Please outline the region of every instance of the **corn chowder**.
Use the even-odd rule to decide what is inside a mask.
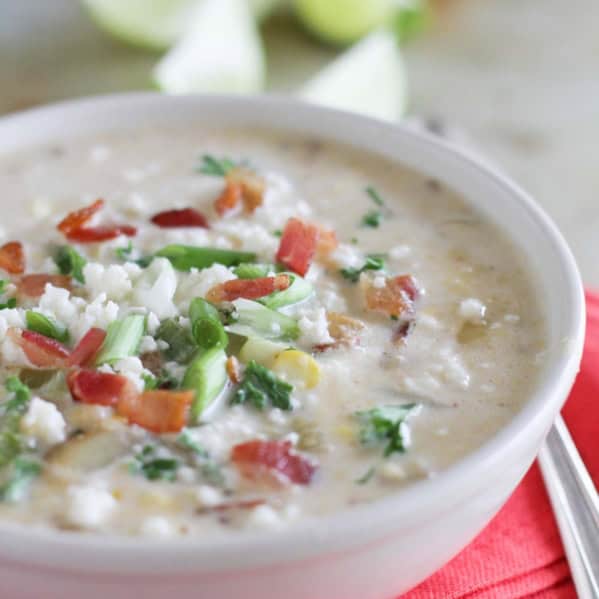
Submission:
[[[421,478],[432,476],[479,446],[512,418],[533,390],[544,345],[544,325],[529,272],[507,240],[442,184],[372,155],[325,143],[253,132],[191,130],[145,131],[48,147],[0,160],[0,184],[5,204],[1,247],[0,350],[2,395],[0,406],[0,519],[68,530],[152,536],[217,535],[232,530],[284,528],[303,518],[325,514],[392,493]]]

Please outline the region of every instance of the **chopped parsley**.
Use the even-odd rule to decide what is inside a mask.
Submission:
[[[0,468],[4,468],[13,462],[24,449],[24,442],[20,433],[20,423],[22,415],[26,412],[31,396],[30,388],[25,385],[15,376],[11,376],[6,380],[5,385],[7,391],[12,394],[11,398],[3,402],[0,406],[1,413],[0,418]]]
[[[31,481],[37,477],[41,472],[42,468],[41,464],[37,461],[27,457],[20,456],[15,458],[9,470],[8,475],[5,481],[0,487],[0,501],[15,503],[22,499],[28,488]]]
[[[377,206],[381,207],[385,205],[384,201],[377,190],[373,187],[372,186],[368,186],[365,190],[367,194]]]
[[[144,382],[144,391],[149,391],[159,389],[176,389],[179,385],[179,381],[171,374],[164,370],[157,376],[153,376],[155,375],[147,373],[142,374],[142,379]]]
[[[378,191],[373,186],[367,186],[365,191],[372,201],[378,208],[373,208],[367,211],[362,218],[361,225],[365,227],[378,228],[380,225],[385,213],[384,211],[389,212],[386,208],[385,202]]]
[[[185,449],[190,451],[196,455],[203,458],[208,458],[209,454],[207,450],[201,445],[196,441],[192,437],[188,430],[184,429],[181,433],[177,439],[178,444],[182,446]]]
[[[115,249],[115,253],[118,259],[124,262],[133,262],[142,268],[149,266],[153,259],[153,256],[142,256],[137,259],[133,259],[133,254],[136,253],[134,249],[133,245],[131,241],[129,241],[127,246]]]
[[[341,275],[350,282],[355,283],[359,280],[361,273],[369,270],[373,270],[375,271],[384,269],[385,265],[384,255],[378,254],[372,254],[367,257],[363,266],[359,268],[352,267],[346,268],[340,270]]]
[[[192,453],[199,463],[197,464],[201,477],[207,482],[215,486],[225,487],[225,478],[221,468],[211,457],[209,453],[201,444],[194,440],[188,430],[184,429],[177,439],[177,443],[183,448]]]
[[[406,448],[403,428],[402,426],[410,412],[415,408],[417,404],[407,404],[403,405],[387,405],[356,413],[355,415],[360,423],[359,439],[364,446],[373,446],[385,443],[383,456],[387,457],[395,452],[403,453]]]
[[[151,481],[162,480],[170,482],[175,481],[179,462],[176,458],[170,457],[160,457],[156,455],[156,448],[151,445],[146,445],[139,453],[134,456],[134,460],[130,466],[131,473],[140,473],[146,478]]]
[[[242,404],[249,403],[259,410],[265,409],[269,403],[274,407],[284,410],[292,410],[291,399],[292,385],[280,379],[270,370],[252,360],[249,363],[245,371],[243,379],[239,387],[236,391],[232,399],[232,404]]]
[[[2,303],[0,303],[0,309],[11,309],[16,307],[17,303],[16,298],[8,298],[6,302]]]
[[[357,484],[362,485],[366,484],[372,479],[376,472],[376,470],[375,466],[371,466],[364,474],[354,481]]]
[[[61,274],[66,275],[70,275],[78,281],[83,284],[86,282],[83,274],[83,270],[87,262],[88,261],[71,246],[65,245],[58,248],[53,258]]]
[[[202,161],[197,170],[203,174],[220,177],[224,177],[232,170],[242,165],[235,162],[229,158],[224,157],[219,159],[211,155],[203,155],[201,159]]]

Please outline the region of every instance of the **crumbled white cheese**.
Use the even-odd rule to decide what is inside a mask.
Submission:
[[[334,250],[329,254],[328,260],[334,264],[338,268],[352,268],[361,267],[364,262],[363,254],[353,246],[342,243]]]
[[[410,255],[412,250],[409,246],[405,245],[397,245],[390,249],[388,253],[389,258],[393,260],[401,260],[405,258]]]
[[[82,313],[75,318],[64,320],[62,321],[69,324],[69,331],[74,342],[80,340],[90,328],[97,327],[106,330],[109,324],[118,318],[119,308],[115,302],[108,301],[105,294],[101,293],[90,303],[86,305]]]
[[[452,384],[462,389],[467,389],[470,384],[470,375],[463,364],[459,355],[449,347],[444,347],[440,352],[441,361],[440,361],[442,378],[447,382]]]
[[[158,345],[155,339],[150,335],[146,335],[142,337],[139,347],[139,353],[141,354],[158,350]]]
[[[386,286],[386,277],[381,275],[377,275],[373,278],[372,283],[373,287],[380,289],[385,288]]]
[[[337,287],[329,283],[328,288],[326,287],[319,289],[318,296],[320,301],[325,308],[329,311],[344,313],[348,311],[346,299],[336,291]]]
[[[486,311],[486,307],[479,299],[473,298],[468,298],[461,301],[459,307],[459,315],[464,321],[473,323],[474,324],[480,324],[484,322]]]
[[[159,319],[171,317],[177,315],[177,309],[173,303],[173,299],[177,288],[177,276],[169,260],[165,258],[155,258],[150,265],[138,279],[135,284],[132,296],[135,303],[143,306],[148,310],[155,313]]]
[[[107,267],[99,263],[89,262],[85,265],[83,270],[86,286],[89,291],[92,298],[96,298],[100,294],[105,293],[107,298],[117,301],[124,299],[130,293],[132,286],[128,270],[121,265],[113,264]]]
[[[3,337],[9,327],[25,328],[25,310],[16,308],[8,308],[0,310],[0,337]]]
[[[66,424],[62,415],[55,405],[38,397],[33,397],[30,402],[27,411],[22,418],[20,422],[21,431],[26,435],[34,438],[38,441],[47,446],[53,445],[64,441],[66,437]]]
[[[164,537],[171,536],[174,531],[173,527],[167,518],[159,516],[151,516],[144,519],[140,528],[140,533],[145,536],[154,537]]]
[[[39,307],[44,310],[54,315],[57,320],[66,324],[74,321],[78,315],[80,302],[73,301],[68,290],[59,287],[55,287],[48,283],[45,287],[44,293],[39,300]]]
[[[281,527],[282,521],[278,513],[271,507],[267,505],[260,505],[252,509],[247,519],[247,525],[253,528],[271,530]]]
[[[329,335],[328,322],[325,309],[321,307],[317,307],[300,312],[300,317],[298,321],[298,325],[300,330],[300,334],[299,343],[305,346],[312,346],[322,344],[331,343],[335,340]]]
[[[67,491],[67,500],[66,519],[73,525],[87,529],[96,529],[101,527],[110,517],[117,504],[113,496],[106,490],[88,486],[70,486]]]
[[[157,331],[160,325],[160,320],[155,313],[150,311],[147,315],[147,319],[146,324],[147,330],[150,335],[154,335]]]
[[[228,268],[220,264],[215,264],[210,267],[199,271],[195,271],[183,276],[180,283],[177,291],[176,300],[181,310],[185,311],[189,308],[189,304],[195,297],[205,297],[210,289],[217,285],[236,278]]]
[[[213,507],[223,502],[223,496],[220,490],[219,490],[214,487],[206,485],[200,485],[196,490],[195,494],[199,505],[202,507]]]
[[[22,349],[15,343],[13,341],[10,337],[6,336],[2,341],[0,347],[0,356],[2,364],[6,366],[15,366],[22,367],[30,365],[28,360]]]
[[[239,248],[244,251],[252,251],[264,256],[271,256],[276,253],[279,243],[279,239],[273,235],[271,231],[259,224],[253,224],[246,221],[248,220],[236,220],[232,221],[222,220],[213,225],[215,230],[237,241]]]
[[[115,372],[125,376],[134,383],[138,391],[143,391],[145,383],[142,377],[144,375],[150,375],[151,373],[145,369],[141,361],[138,357],[130,356],[121,359],[115,362],[112,367]]]

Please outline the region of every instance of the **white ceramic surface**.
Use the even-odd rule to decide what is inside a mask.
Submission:
[[[381,599],[399,594],[431,574],[469,542],[501,506],[531,464],[552,421],[564,401],[578,369],[584,331],[584,303],[580,280],[573,258],[555,226],[526,194],[487,165],[430,136],[364,118],[273,98],[173,97],[145,94],[98,98],[48,107],[0,120],[0,155],[44,143],[113,130],[156,124],[206,123],[212,125],[265,127],[298,132],[354,145],[407,164],[441,180],[458,191],[509,235],[527,256],[537,279],[549,325],[550,345],[541,383],[534,396],[512,423],[474,453],[441,474],[373,504],[351,508],[331,517],[305,522],[283,533],[244,533],[206,544],[200,539],[172,541],[121,539],[19,529],[0,524],[0,597],[14,599],[122,599],[138,596],[151,599],[180,596],[216,599]],[[0,197],[5,207],[12,200]]]

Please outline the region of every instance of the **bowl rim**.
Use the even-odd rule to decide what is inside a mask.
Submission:
[[[198,110],[202,105],[221,106],[224,114],[229,110],[251,107],[255,111],[282,110],[308,119],[332,119],[339,125],[353,128],[358,143],[368,129],[433,148],[460,162],[472,172],[476,171],[513,198],[542,230],[558,256],[566,287],[560,290],[567,306],[565,327],[569,332],[570,348],[559,357],[556,368],[541,381],[520,412],[481,446],[432,478],[415,482],[397,492],[363,505],[344,508],[333,514],[301,520],[302,525],[271,533],[257,532],[242,532],[210,538],[208,543],[198,538],[154,539],[57,531],[0,522],[5,549],[0,548],[1,558],[10,558],[12,548],[19,547],[18,554],[27,555],[26,547],[37,546],[36,554],[69,548],[75,551],[90,550],[107,562],[116,563],[123,553],[135,549],[136,557],[178,555],[183,561],[165,560],[164,571],[185,570],[184,563],[202,563],[205,559],[213,566],[220,559],[224,570],[240,567],[246,557],[268,549],[267,562],[296,561],[294,548],[304,547],[306,555],[322,554],[327,549],[362,545],[370,530],[378,530],[377,538],[381,540],[380,526],[384,521],[397,522],[397,515],[415,515],[421,510],[422,497],[441,496],[451,498],[456,487],[472,485],[472,480],[484,480],[483,474],[499,462],[502,454],[516,451],[531,429],[543,425],[549,413],[557,412],[565,400],[578,369],[582,353],[585,325],[584,292],[576,264],[570,249],[554,223],[529,195],[489,163],[451,142],[401,124],[391,124],[364,116],[309,104],[289,98],[268,96],[167,96],[156,93],[127,93],[91,97],[52,104],[0,117],[0,140],[4,130],[24,126],[30,120],[52,121],[72,111],[114,107],[114,111],[141,110],[150,105],[195,105]],[[273,129],[286,129],[279,122]],[[451,499],[444,508],[450,512]],[[392,526],[386,532],[392,534]]]

